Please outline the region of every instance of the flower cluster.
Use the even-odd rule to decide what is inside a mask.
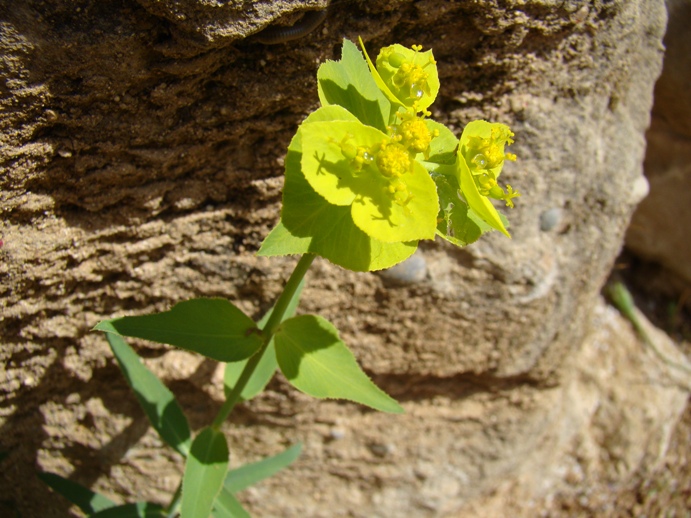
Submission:
[[[311,252],[325,257],[335,263],[353,270],[372,270],[390,267],[413,253],[420,239],[434,239],[436,234],[460,246],[475,240],[484,232],[495,228],[508,236],[504,221],[487,198],[502,200],[511,208],[518,194],[508,185],[503,189],[497,181],[505,160],[516,160],[515,155],[504,151],[513,141],[513,134],[506,125],[481,121],[470,122],[458,140],[448,128],[430,119],[429,108],[437,97],[440,87],[436,61],[431,50],[424,51],[417,44],[409,48],[396,44],[383,48],[373,63],[360,42],[364,55],[350,42],[345,39],[342,58],[339,62],[326,61],[317,72],[321,106],[302,123],[288,150],[281,222],[263,244],[259,254],[274,255]]]

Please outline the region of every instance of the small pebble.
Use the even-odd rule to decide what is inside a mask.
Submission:
[[[420,251],[418,250],[409,258],[401,263],[381,272],[380,275],[387,280],[402,284],[411,284],[420,282],[424,280],[427,274],[426,260]]]
[[[563,219],[563,209],[556,207],[545,210],[540,216],[540,231],[547,232],[556,228],[560,225]]]
[[[633,182],[631,192],[631,203],[636,204],[640,203],[649,193],[650,188],[649,183],[646,177],[641,175]]]
[[[395,449],[393,445],[387,444],[376,443],[368,444],[368,448],[371,452],[373,454],[378,457],[384,457],[394,452]]]
[[[345,438],[346,434],[345,430],[344,430],[340,428],[332,428],[329,432],[329,438],[332,440],[340,440]]]

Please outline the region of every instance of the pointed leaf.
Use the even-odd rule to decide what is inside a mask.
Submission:
[[[135,351],[118,335],[107,332],[106,337],[122,371],[128,383],[133,390],[140,404],[152,425],[164,441],[183,455],[187,455],[191,442],[191,433],[187,419],[171,391],[146,367],[142,363]]]
[[[208,518],[211,512],[214,501],[222,486],[226,475],[229,458],[229,452],[225,436],[220,432],[211,428],[206,428],[194,439],[184,470],[182,485],[181,518]]]
[[[126,336],[137,337],[168,344],[198,353],[219,361],[239,361],[249,357],[259,349],[262,343],[262,339],[253,321],[230,302],[224,299],[199,298],[178,303],[171,310],[156,314],[139,316],[117,318],[100,322],[94,329]]]
[[[224,483],[224,488],[231,493],[236,493],[272,476],[287,467],[297,459],[301,452],[302,444],[298,443],[274,456],[263,459],[257,462],[245,465],[233,470],[229,470]]]
[[[145,502],[138,503],[127,504],[109,508],[90,515],[90,518],[162,518],[167,515],[163,507],[157,504]]]
[[[273,338],[270,343],[251,377],[240,395],[242,401],[247,401],[251,399],[261,392],[266,386],[273,376],[278,366],[276,359]],[[248,360],[244,360],[240,362],[227,363],[225,368],[224,377],[224,390],[227,397],[239,379]],[[297,308],[304,285],[304,278],[299,285],[287,307],[282,321],[293,316]],[[272,313],[273,308],[267,312],[257,324],[258,328],[263,329]]]
[[[400,413],[404,411],[399,404],[375,385],[359,367],[352,353],[340,339],[336,328],[323,318],[312,315],[303,315],[287,320],[280,325],[275,337],[276,354],[279,366],[284,375],[298,390],[317,398],[338,398],[351,400],[385,412]]]
[[[47,472],[38,473],[38,477],[45,483],[72,503],[76,505],[83,511],[88,514],[94,513],[117,506],[114,502],[107,498],[77,483],[53,473]]]
[[[224,488],[222,488],[214,503],[213,518],[251,518],[251,516],[233,494],[228,491]]]
[[[386,127],[389,122],[391,111],[391,106],[389,102],[379,89],[374,81],[366,63],[354,43],[344,39],[341,60],[336,62],[328,60],[320,66],[317,74],[319,99],[323,106],[334,105],[339,105],[345,108],[364,124],[386,131]]]

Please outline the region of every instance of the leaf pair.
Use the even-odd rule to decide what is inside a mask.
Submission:
[[[190,350],[220,361],[231,358],[235,361],[244,360],[262,345],[260,330],[253,322],[229,301],[222,299],[194,299],[179,303],[167,312],[150,315],[116,318],[99,323],[94,329],[107,331],[110,341],[128,379],[137,393],[141,403],[155,428],[169,444],[184,454],[189,447],[189,428],[182,412],[176,405],[172,394],[141,364],[133,351],[122,340],[110,334],[149,339]],[[311,315],[287,318],[281,323],[273,337],[276,362],[285,376],[297,389],[315,397],[348,399],[383,411],[397,413],[403,411],[398,404],[374,385],[359,367],[352,354],[340,339],[337,330],[323,318]],[[273,374],[272,361],[266,359],[266,366],[252,388],[243,393],[246,399],[260,391]],[[214,315],[215,319],[207,319],[205,315]]]

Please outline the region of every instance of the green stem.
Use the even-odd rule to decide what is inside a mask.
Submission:
[[[178,513],[181,499],[182,491],[182,483],[180,482],[175,492],[171,501],[166,510],[166,514],[167,518],[174,518]]]
[[[237,382],[226,399],[211,426],[217,431],[230,414],[240,399],[241,394],[254,372],[266,351],[277,328],[283,319],[287,308],[294,296],[301,282],[316,256],[312,254],[304,254],[299,260],[284,289],[277,301],[267,322],[262,331],[264,341],[259,351],[250,358],[242,372]]]
[[[300,259],[294,269],[275,305],[267,322],[262,331],[264,339],[262,346],[249,360],[235,385],[218,413],[211,426],[217,430],[228,417],[240,399],[241,394],[254,372],[262,357],[265,353],[278,326],[284,318],[285,313],[304,277],[316,256],[312,254],[304,254]],[[166,510],[168,518],[172,518],[177,514],[181,498],[181,482]]]

